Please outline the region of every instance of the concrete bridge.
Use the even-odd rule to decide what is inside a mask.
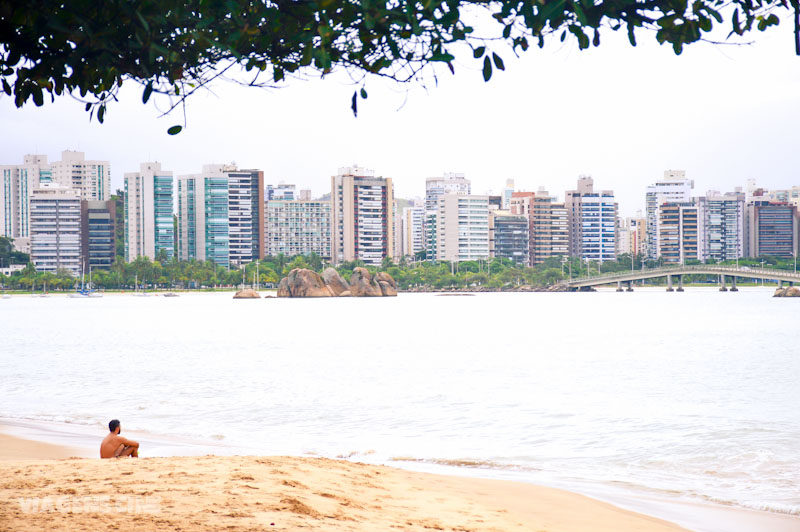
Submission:
[[[678,265],[651,269],[627,271],[573,279],[561,283],[571,290],[575,290],[616,283],[618,291],[622,291],[625,284],[627,291],[632,291],[632,281],[665,277],[667,281],[667,291],[683,291],[683,275],[710,275],[717,276],[719,280],[720,291],[737,291],[736,284],[737,278],[758,279],[778,282],[781,287],[785,281],[792,286],[795,282],[800,284],[800,273],[785,270],[715,265],[699,265],[685,266]],[[728,288],[728,280],[731,288]]]

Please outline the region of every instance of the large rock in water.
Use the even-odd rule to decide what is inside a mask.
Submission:
[[[381,290],[383,296],[397,296],[397,283],[388,273],[384,272],[379,272],[375,274],[375,279],[378,285]]]
[[[277,297],[291,297],[290,290],[289,292],[288,278],[284,277],[279,283],[277,291]]]
[[[286,293],[288,292],[288,297],[330,297],[333,295],[330,289],[326,285],[322,277],[317,273],[307,269],[299,269],[297,268],[290,271],[289,276],[280,282],[278,293],[279,297],[287,297]],[[285,279],[286,283],[283,290],[280,289]]]
[[[354,269],[350,279],[350,292],[353,297],[379,297],[384,295],[377,281],[373,279],[369,272],[366,268],[358,267]]]
[[[251,288],[243,288],[235,293],[233,297],[235,299],[253,299],[261,297],[257,291]]]
[[[322,276],[308,269],[293,269],[288,276],[282,279],[278,286],[277,297],[370,297],[397,296],[397,283],[390,275],[384,272],[377,273],[373,278],[366,268],[355,268],[348,284],[333,268],[329,268],[324,271]]]
[[[344,292],[349,292],[350,288],[349,284],[344,280],[334,268],[328,267],[323,271],[322,276],[324,282],[331,292],[333,296],[342,296]]]
[[[788,286],[790,287],[780,288],[776,289],[775,294],[774,292],[774,297],[800,297],[800,288],[793,286]]]

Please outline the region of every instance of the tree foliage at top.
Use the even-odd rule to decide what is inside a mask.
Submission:
[[[521,53],[533,45],[543,46],[548,36],[574,41],[580,49],[599,45],[603,31],[625,31],[634,46],[638,30],[651,30],[658,42],[670,44],[676,53],[707,35],[717,25],[728,23],[731,35],[766,29],[779,23],[778,11],[793,10],[796,38],[800,33],[800,0],[543,0],[163,0],[148,2],[125,0],[4,0],[0,5],[0,77],[3,91],[20,107],[31,101],[40,107],[47,96],[78,95],[86,102],[86,110],[102,122],[109,102],[114,101],[124,80],[142,84],[142,101],[146,103],[154,92],[171,96],[170,110],[184,102],[186,97],[218,77],[234,76],[237,82],[257,86],[276,86],[289,75],[326,74],[337,68],[348,69],[358,82],[370,73],[404,82],[418,79],[425,69],[436,63],[445,63],[453,73],[456,47],[469,46],[487,82],[495,69],[505,69],[501,52]],[[480,33],[470,24],[483,18],[492,21]],[[368,97],[363,88],[353,95],[352,108],[357,113],[357,96]]]

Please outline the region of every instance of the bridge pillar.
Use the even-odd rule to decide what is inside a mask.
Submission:
[[[617,285],[616,292],[623,292],[622,283],[621,281],[617,281]]]
[[[734,292],[738,292],[738,290],[736,284],[736,276],[731,276],[731,287],[729,290],[729,291]]]
[[[683,275],[681,274],[682,275],[678,275],[678,287],[676,291],[679,292],[684,292],[683,283]]]
[[[669,292],[673,292],[674,290],[673,288],[672,275],[667,275],[667,287],[666,291]]]
[[[724,292],[728,291],[727,290],[725,282],[725,277],[724,275],[720,275],[719,278],[720,282],[720,286],[719,291]]]
[[[627,292],[633,292],[633,281],[628,281],[627,290]]]

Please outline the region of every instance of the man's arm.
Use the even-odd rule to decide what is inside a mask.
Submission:
[[[126,439],[126,438],[120,436],[118,441],[122,444],[130,447],[137,448],[139,447],[139,443],[135,441]]]

